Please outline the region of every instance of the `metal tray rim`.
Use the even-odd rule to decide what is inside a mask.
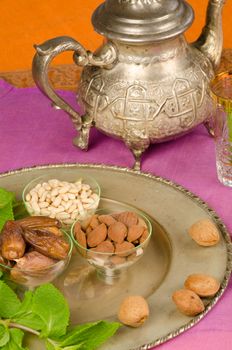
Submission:
[[[225,274],[219,291],[206,308],[204,312],[194,318],[185,325],[169,333],[165,336],[157,339],[147,344],[131,349],[129,350],[148,350],[164,343],[169,340],[170,340],[196,325],[214,306],[219,300],[225,291],[230,279],[232,271],[232,244],[230,235],[224,223],[213,209],[209,207],[209,205],[198,196],[193,193],[182,186],[165,178],[153,175],[147,172],[137,171],[128,168],[111,165],[87,163],[60,163],[58,164],[51,164],[27,167],[0,173],[0,179],[4,177],[20,173],[29,172],[36,169],[40,170],[48,168],[56,168],[65,167],[70,168],[74,167],[85,168],[91,167],[91,168],[117,171],[144,177],[163,183],[181,192],[188,197],[189,197],[209,213],[209,214],[218,226],[219,226],[225,240],[227,251],[227,264]]]

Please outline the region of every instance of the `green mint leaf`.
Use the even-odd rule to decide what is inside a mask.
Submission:
[[[46,350],[82,350],[82,344],[75,345],[66,347],[65,348],[61,347],[58,345],[52,344],[48,341],[46,341]]]
[[[6,189],[0,188],[0,209],[4,208],[6,205],[13,202],[14,198],[15,197],[13,193],[5,190]]]
[[[81,343],[81,344],[69,346],[64,348],[63,347],[60,349],[65,350],[78,350],[81,349],[79,350],[85,349],[82,347],[85,345]]]
[[[0,347],[4,346],[5,345],[9,342],[10,338],[10,333],[8,327],[5,326],[7,325],[1,324],[0,325]]]
[[[41,330],[41,337],[47,337],[54,338],[62,336],[66,333],[66,329],[69,322],[69,316],[70,316],[68,304],[63,295],[60,291],[51,284],[46,284],[37,288],[34,293],[33,304],[33,312],[39,316],[42,320],[44,322],[44,326]]]
[[[9,203],[4,206],[5,207],[0,208],[0,231],[1,231],[6,221],[11,220],[13,220],[14,219],[12,207],[12,203],[10,201]]]
[[[23,331],[22,331],[18,329],[13,328],[9,330],[10,334],[10,340],[3,348],[2,346],[2,350],[29,350],[22,346],[22,343],[24,335]]]
[[[33,305],[33,293],[32,291],[28,291],[24,294],[24,298],[20,307],[17,313],[12,317],[11,316],[12,321],[13,321],[24,326],[31,328],[35,330],[39,330],[43,329],[44,325],[44,323],[42,319],[36,314],[32,311]]]
[[[61,342],[61,347],[65,347],[73,345],[82,344],[81,350],[91,350],[95,349],[105,342],[108,338],[114,335],[114,334],[121,325],[122,324],[116,323],[111,323],[104,321],[98,321],[100,322],[91,323],[77,326],[69,332],[63,337],[59,339]]]
[[[46,350],[57,350],[55,346],[48,341],[46,341]]]
[[[14,219],[17,220],[24,218],[29,215],[28,214],[28,213],[24,204],[23,201],[15,201],[17,202],[13,202],[13,209]]]
[[[55,346],[48,341],[46,341],[46,350],[56,350]]]
[[[5,282],[1,281],[0,282],[0,317],[5,318],[10,318],[15,314],[17,313],[21,305],[21,303],[17,296],[13,291]]]
[[[13,193],[11,192],[9,192],[2,188],[0,188],[0,230],[1,230],[7,220],[11,220],[14,219],[12,207],[12,202],[13,202],[15,197]]]

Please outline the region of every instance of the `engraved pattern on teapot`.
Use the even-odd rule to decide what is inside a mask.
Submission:
[[[175,73],[157,84],[145,81],[112,80],[109,78],[104,78],[98,73],[94,75],[86,69],[83,74],[79,89],[80,89],[81,102],[85,105],[87,113],[93,117],[97,127],[107,133],[109,129],[114,130],[114,134],[121,138],[128,133],[129,127],[135,130],[143,129],[148,131],[146,133],[148,139],[154,140],[160,137],[167,138],[175,130],[176,134],[180,133],[204,120],[202,111],[209,99],[206,94],[206,87],[208,83],[208,79],[205,75],[200,66],[195,63],[195,68],[192,67],[185,71],[184,76],[179,77]],[[160,127],[165,122],[165,128]],[[204,80],[201,76],[205,76]]]

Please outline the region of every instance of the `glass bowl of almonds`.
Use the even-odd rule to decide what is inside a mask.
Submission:
[[[64,226],[71,226],[75,221],[79,219],[83,220],[93,215],[98,207],[100,199],[100,186],[92,177],[75,174],[70,179],[70,173],[68,177],[64,174],[57,174],[55,179],[48,175],[44,175],[32,180],[31,182],[27,184],[23,191],[22,197],[26,208],[29,214],[33,216],[46,216],[60,220]]]
[[[61,224],[58,220],[46,217],[38,216],[31,216],[16,221],[10,220],[5,223],[1,233],[0,258],[0,269],[5,272],[10,280],[20,285],[25,286],[30,289],[45,283],[51,282],[65,270],[69,264],[72,255],[73,245],[72,239],[65,231],[61,229]]]
[[[90,264],[96,268],[98,276],[108,284],[113,284],[115,280],[119,277],[122,272],[135,263],[143,256],[152,234],[152,226],[148,217],[141,212],[125,211],[121,212],[117,212],[101,209],[92,216],[86,220],[79,220],[74,223],[71,230],[71,235],[77,250]]]

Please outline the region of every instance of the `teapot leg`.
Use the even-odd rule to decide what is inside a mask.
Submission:
[[[89,136],[90,130],[92,126],[92,124],[83,124],[81,130],[79,131],[79,135],[74,138],[73,140],[73,144],[83,150],[88,150],[89,140]]]
[[[142,170],[141,169],[141,157],[144,151],[142,150],[135,149],[131,149],[132,152],[135,160],[133,168],[133,170],[138,171]]]
[[[127,144],[133,154],[135,161],[133,168],[133,170],[140,171],[141,169],[141,159],[142,155],[149,146],[150,143],[149,140],[143,140],[142,145],[140,142],[140,147],[138,144],[136,145]]]
[[[214,137],[214,131],[211,124],[209,120],[206,120],[204,123],[204,125],[206,128],[210,136]]]

